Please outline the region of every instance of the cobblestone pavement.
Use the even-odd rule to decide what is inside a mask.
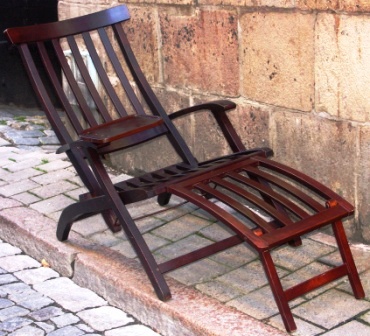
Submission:
[[[40,218],[41,225],[48,220],[48,225],[55,225],[63,208],[77,200],[79,195],[85,190],[66,157],[54,154],[57,147],[55,136],[48,128],[45,119],[28,111],[25,119],[23,110],[0,108],[0,218],[9,222],[15,216],[30,231],[34,230],[29,225],[25,213]],[[190,289],[202,296],[202,305],[208,297],[213,305],[219,305],[223,311],[238,312],[257,320],[259,330],[242,333],[221,331],[218,335],[283,335],[285,331],[259,261],[255,254],[244,246],[238,246],[170,273],[170,277]],[[296,335],[326,335],[330,336],[351,335],[363,336],[370,335],[370,247],[358,244],[351,246],[367,296],[364,300],[356,300],[352,295],[346,277],[291,302],[291,306],[298,328]],[[215,220],[192,205],[187,204],[175,209],[136,221],[138,226],[157,259],[161,261],[228,236],[229,232],[216,224]],[[288,246],[274,252],[273,257],[284,286],[325,270],[338,263],[340,258],[332,238],[329,234],[317,233],[304,238],[302,247],[294,249]],[[99,215],[91,219],[83,220],[73,225],[73,234],[76,239],[85,239],[88,243],[103,246],[113,253],[135,260],[136,256],[129,243],[122,233],[112,234]],[[34,291],[39,288],[44,300],[55,300],[56,304],[51,304],[61,315],[50,317],[56,329],[58,320],[77,319],[68,328],[76,328],[80,325],[94,328],[87,316],[90,308],[84,307],[77,313],[56,300],[58,291],[51,293],[49,283],[58,282],[74,287],[68,278],[51,277],[29,289]],[[205,335],[205,332],[193,333],[179,329],[171,332],[170,327],[176,323],[167,318],[150,318],[150,314],[134,308],[131,314],[145,318],[144,323],[161,331],[162,325],[167,335]],[[196,320],[198,324],[210,326],[217,325],[217,318],[208,320],[201,313],[190,315],[196,309],[188,302],[189,307],[181,306],[184,295],[178,301],[174,300],[167,305],[156,306],[161,313],[179,306],[180,315]],[[100,273],[95,282],[86,280],[89,276],[83,273],[84,262],[81,258],[73,263],[74,277],[104,293],[104,299],[110,295],[102,283],[115,276],[113,272],[103,282],[104,272]],[[159,208],[153,200],[136,205],[128,209],[135,218]],[[69,272],[63,261],[48,259],[53,269],[60,267],[63,274]],[[30,250],[35,250],[32,241],[21,241],[21,245]],[[100,311],[114,309],[105,303],[95,310]],[[35,268],[34,272],[50,273],[52,269]],[[5,239],[2,235],[17,240],[0,228],[0,238]],[[4,279],[18,278],[16,274],[4,274]],[[3,302],[14,301],[13,294]],[[17,309],[32,310],[26,306],[21,307],[16,305]],[[43,329],[36,322],[30,327]],[[119,303],[116,292],[111,297]],[[126,177],[112,175],[114,180]],[[68,249],[71,245],[63,244],[63,249]],[[117,280],[112,280],[113,286],[118,286]],[[110,331],[104,335],[117,335]],[[147,308],[152,314],[156,310]],[[50,251],[47,258],[53,258]],[[82,266],[76,268],[77,261]],[[133,319],[127,316],[123,320]],[[180,200],[173,199],[174,204]],[[143,279],[145,285],[149,280]],[[9,283],[5,286],[15,286]],[[222,315],[219,319],[222,325]]]
[[[102,298],[90,290],[76,285],[70,278],[62,277],[48,266],[44,260],[44,264],[24,254],[20,249],[5,242],[0,239],[0,336],[41,336],[45,335],[56,336],[100,335],[113,336],[156,336],[160,335],[121,310],[110,305]],[[27,121],[21,111],[10,107],[0,111],[1,120],[0,131],[2,135],[0,139],[0,146],[7,146],[15,156],[16,148],[21,150],[20,154],[29,155],[30,161],[36,155],[35,151],[40,148],[42,153],[53,153],[58,142],[54,133],[48,128],[44,118],[39,115],[39,111],[27,111]],[[31,194],[27,197],[22,193],[17,195],[28,205],[39,197]],[[26,158],[23,165],[19,165],[20,171],[27,166],[32,167]],[[6,163],[17,164],[15,159],[8,158]]]
[[[109,336],[159,336],[159,334],[139,323],[125,312],[110,305],[106,301],[90,290],[76,285],[71,279],[61,276],[55,271],[23,253],[20,249],[0,240],[0,336],[41,336],[45,335],[54,336],[104,335]]]

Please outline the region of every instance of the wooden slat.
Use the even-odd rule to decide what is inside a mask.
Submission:
[[[78,85],[70,68],[60,44],[59,40],[52,40],[52,43],[59,62],[70,87],[81,109],[84,119],[89,123],[90,127],[96,126],[97,123]]]
[[[286,226],[294,224],[292,220],[288,217],[280,212],[275,208],[266,202],[262,199],[256,196],[244,189],[236,185],[222,179],[218,177],[210,179],[210,181],[237,194],[261,209],[274,218],[279,224]],[[276,229],[273,225],[269,231]]]
[[[43,82],[40,77],[38,70],[35,65],[33,58],[27,45],[23,44],[19,48],[23,60],[27,66],[26,69],[28,73],[31,80],[32,85],[41,103],[43,108],[47,113],[48,119],[56,134],[58,138],[62,143],[62,144],[71,142],[72,139],[66,128],[63,123],[60,119],[56,110],[52,102],[51,101]]]
[[[326,208],[325,207],[303,192],[294,186],[273,175],[267,173],[259,169],[249,166],[247,166],[242,169],[246,172],[260,178],[281,188],[285,191],[289,193],[301,201],[312,209],[316,211],[320,211]]]
[[[327,187],[321,183],[305,174],[285,165],[283,165],[277,162],[260,157],[259,156],[258,160],[260,164],[264,167],[268,168],[291,178],[297,181],[315,192],[319,195],[327,200],[336,200],[341,203],[342,206],[348,209],[348,211],[353,211],[354,207],[348,202],[332,190]],[[253,160],[257,161],[255,157]]]
[[[99,55],[97,54],[95,46],[91,38],[90,33],[83,33],[82,35],[86,46],[94,65],[97,72],[100,80],[108,94],[116,110],[121,117],[127,116],[127,113],[123,105],[111,83],[105,69],[104,68],[100,59]]]
[[[38,42],[37,45],[42,61],[49,76],[50,80],[65,111],[77,134],[79,134],[83,129],[65,93],[58,77],[50,60],[50,58],[46,50],[44,42]]]
[[[125,73],[122,68],[120,61],[117,56],[109,39],[105,30],[106,29],[98,29],[98,31],[100,38],[108,56],[117,75],[126,93],[128,98],[135,110],[137,114],[141,115],[145,115],[145,112],[132,87]]]
[[[244,184],[254,189],[262,194],[268,198],[273,200],[277,202],[300,218],[306,218],[310,215],[307,212],[292,202],[287,198],[277,193],[271,188],[269,188],[260,183],[259,183],[233,171],[227,173],[226,176],[231,178]]]
[[[111,121],[112,118],[103,102],[91,77],[78,47],[74,36],[68,36],[67,39],[74,58],[75,62],[87,88],[88,88],[89,94],[93,100],[102,118],[106,122]]]

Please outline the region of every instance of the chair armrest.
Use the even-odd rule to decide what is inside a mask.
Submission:
[[[90,142],[99,145],[103,144],[107,144],[113,141],[117,140],[137,134],[158,126],[162,125],[163,121],[160,117],[152,116],[140,116],[137,115],[133,116],[128,116],[124,117],[84,130],[80,135],[80,139],[83,141]]]
[[[226,100],[220,100],[216,101],[213,101],[197,105],[182,109],[173,113],[168,116],[171,120],[194,112],[198,112],[204,110],[209,110],[214,113],[221,112],[223,112],[236,108],[236,104],[230,101]]]
[[[169,115],[169,118],[172,120],[177,118],[194,112],[198,112],[204,110],[209,110],[213,115],[230,147],[234,153],[246,150],[246,149],[235,129],[231,123],[226,113],[228,111],[236,108],[236,104],[234,102],[227,100],[217,100],[197,105],[187,108],[180,110]]]

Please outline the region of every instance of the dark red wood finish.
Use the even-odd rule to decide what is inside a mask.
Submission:
[[[348,244],[341,220],[351,215],[354,210],[353,206],[328,188],[304,174],[267,158],[273,154],[269,148],[246,149],[227,116],[227,112],[237,106],[228,100],[215,101],[187,108],[167,115],[145,78],[132,51],[122,25],[129,17],[127,7],[122,5],[104,11],[64,21],[28,27],[10,28],[5,32],[11,42],[18,47],[36,93],[45,112],[62,145],[59,151],[67,154],[89,192],[80,196],[80,201],[67,207],[62,213],[57,227],[57,237],[62,241],[67,239],[73,222],[102,212],[109,228],[115,232],[123,228],[138,256],[160,300],[168,300],[171,295],[163,274],[241,243],[247,242],[259,255],[278,307],[287,330],[292,332],[296,327],[289,305],[290,301],[316,288],[344,276],[348,276],[356,298],[364,298],[364,292]],[[207,211],[231,229],[235,234],[231,237],[161,264],[157,263],[125,205],[151,197],[157,196],[161,206],[167,204],[171,194],[175,194]],[[316,276],[288,289],[283,289],[271,256],[271,250],[287,243],[296,246],[300,244],[302,235],[328,225],[333,227],[343,264],[323,274]],[[180,158],[179,163],[113,185],[101,158],[106,154],[141,144],[160,136],[167,137]],[[230,147],[232,154],[204,162],[198,162],[174,125],[173,119],[208,110],[214,117]],[[45,43],[50,43],[59,62],[63,76],[55,73]],[[31,47],[38,50],[46,75],[41,76],[30,51]],[[71,51],[80,76],[78,80],[61,46]],[[85,60],[86,49],[99,79],[92,78]],[[126,95],[123,99],[110,80],[113,72]],[[61,111],[53,105],[48,95],[52,89],[59,98]],[[103,47],[104,55],[98,54],[96,43]],[[64,116],[68,119],[70,127],[65,126]],[[110,76],[106,70],[106,64],[110,64]]]

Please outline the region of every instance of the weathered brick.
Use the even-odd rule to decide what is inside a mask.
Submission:
[[[241,74],[243,79],[242,86],[243,95],[253,100],[305,111],[310,111],[313,105],[314,91],[314,29],[315,15],[307,14],[280,12],[253,12],[244,14],[240,20],[242,36],[241,43],[241,63],[242,67]]]
[[[196,8],[189,13],[179,12],[172,13],[169,9],[160,13],[160,20],[162,36],[162,55],[164,62],[164,80],[168,85],[213,93],[232,95],[237,95],[239,88],[238,41],[236,12],[232,10],[209,10]]]
[[[319,112],[326,112],[331,115],[346,119],[361,121],[370,121],[370,103],[368,97],[368,88],[370,85],[370,78],[368,75],[368,61],[370,57],[370,49],[364,46],[370,45],[370,37],[367,33],[370,29],[370,22],[366,16],[333,15],[324,13],[325,14],[319,14],[316,26],[316,67],[315,71],[316,75],[316,110]]]

